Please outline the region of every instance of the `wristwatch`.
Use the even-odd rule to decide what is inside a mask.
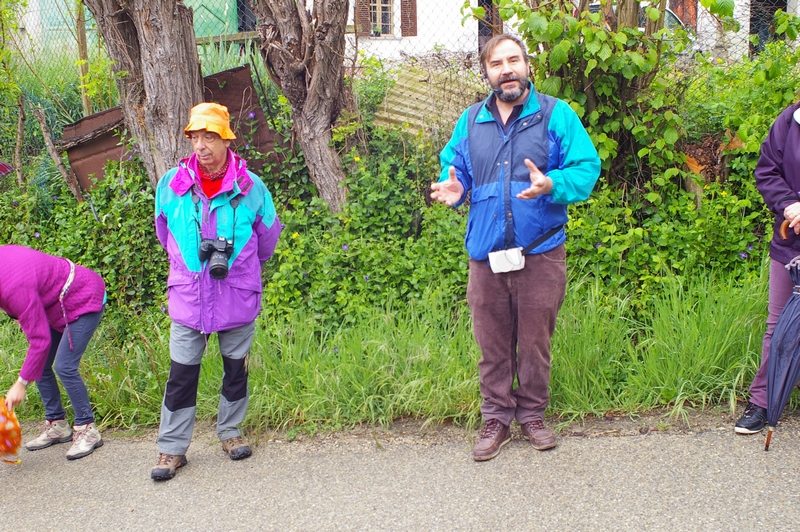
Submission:
[[[23,384],[26,388],[30,383],[30,381],[24,379],[20,376],[19,378],[18,376],[17,382],[19,382]]]

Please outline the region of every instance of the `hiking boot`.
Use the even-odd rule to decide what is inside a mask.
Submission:
[[[749,402],[742,416],[737,422],[735,426],[735,432],[741,434],[752,434],[760,432],[763,429],[767,422],[767,409],[758,406],[751,402]]]
[[[43,449],[57,443],[63,443],[71,441],[73,432],[68,422],[64,419],[51,421],[46,420],[44,431],[34,439],[28,442],[25,446],[29,451],[33,451]]]
[[[251,448],[246,444],[241,436],[236,436],[222,441],[222,445],[223,451],[227,453],[232,460],[240,460],[252,456]]]
[[[66,458],[70,460],[78,459],[86,456],[92,453],[94,449],[101,447],[103,443],[101,435],[94,422],[83,425],[77,425],[73,426],[73,443],[70,449],[67,453]]]
[[[159,458],[157,464],[151,470],[151,479],[157,481],[168,480],[174,477],[177,469],[188,464],[185,455],[174,455],[159,453]]]
[[[557,443],[556,439],[552,431],[546,428],[541,420],[534,420],[521,424],[521,430],[523,434],[531,443],[534,449],[541,451],[556,447]]]
[[[489,460],[498,455],[502,447],[511,441],[510,430],[508,426],[502,424],[498,419],[489,419],[484,424],[480,436],[473,449],[473,459],[476,461],[484,461]]]

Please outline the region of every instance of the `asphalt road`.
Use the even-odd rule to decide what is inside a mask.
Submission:
[[[770,452],[763,452],[764,435],[735,436],[729,419],[718,418],[687,430],[639,420],[563,429],[556,449],[538,453],[525,441],[516,438],[492,461],[477,464],[470,458],[474,432],[452,427],[422,429],[412,424],[385,429],[369,428],[287,442],[274,435],[263,436],[247,461],[231,462],[221,451],[210,427],[199,427],[187,457],[189,462],[172,481],[156,483],[149,479],[149,470],[157,458],[153,433],[135,437],[105,432],[105,445],[90,456],[73,462],[66,460],[67,443],[36,452],[20,451],[21,465],[0,464],[5,496],[0,520],[8,530],[338,530],[670,530],[796,530],[800,525],[800,422],[778,427]],[[25,441],[33,437],[36,427],[26,427]]]

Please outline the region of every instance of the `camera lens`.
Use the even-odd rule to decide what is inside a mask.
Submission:
[[[213,251],[209,260],[209,272],[212,278],[217,279],[224,279],[228,273],[228,258],[224,253],[217,251]]]

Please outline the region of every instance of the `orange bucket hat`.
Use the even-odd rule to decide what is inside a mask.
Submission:
[[[237,138],[230,127],[230,117],[227,107],[221,105],[216,103],[209,103],[207,102],[196,105],[191,109],[189,122],[184,131],[187,138],[190,132],[204,130],[216,133],[224,140],[233,140]]]

